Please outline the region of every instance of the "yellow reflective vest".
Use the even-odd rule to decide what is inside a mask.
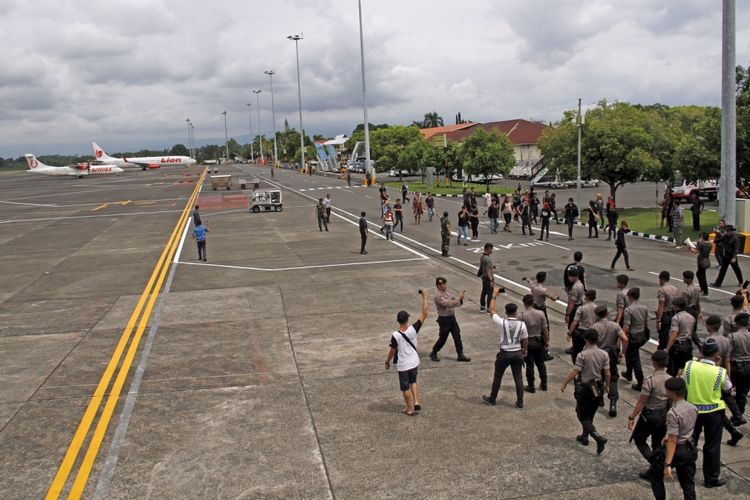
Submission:
[[[695,360],[688,361],[684,367],[683,374],[687,388],[687,401],[694,405],[699,413],[709,413],[725,409],[725,404],[721,397],[722,388],[726,379],[726,371],[724,368]]]

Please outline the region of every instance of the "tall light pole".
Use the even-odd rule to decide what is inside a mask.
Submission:
[[[224,116],[225,136],[226,157],[225,161],[228,162],[229,160],[228,136],[227,125],[227,112],[225,111],[221,114]]]
[[[192,122],[190,122],[189,126],[189,130],[192,147],[191,154],[191,158],[192,158],[197,160],[196,155],[196,148],[194,134],[194,126]]]
[[[305,168],[305,156],[304,135],[304,131],[302,117],[302,109],[301,86],[298,42],[304,38],[300,35],[295,34],[287,36],[288,39],[295,41],[297,71],[298,89],[299,118],[300,126],[301,154],[301,167]],[[311,170],[308,170],[309,175],[311,175]]]
[[[722,109],[721,136],[721,173],[719,191],[719,215],[726,220],[727,225],[734,225],[736,221],[736,133],[735,59],[735,0],[723,0],[722,5]]]
[[[576,196],[576,205],[580,206],[581,173],[581,144],[582,130],[583,122],[582,124],[581,105],[581,97],[578,100],[578,110],[577,123],[578,131],[577,154],[577,173]]]
[[[366,172],[369,173],[371,178],[375,177],[370,163],[370,152],[369,129],[368,114],[366,94],[365,60],[364,52],[363,33],[362,15],[361,0],[358,0],[359,22],[360,39],[361,59],[362,97],[363,95],[364,128],[365,142],[365,164]]]
[[[262,137],[260,121],[259,94],[260,96],[261,90],[259,89],[251,91],[256,95],[257,113],[258,132],[259,138],[260,150],[261,164],[265,163],[263,150]]]
[[[248,121],[250,133],[250,142],[251,162],[254,163],[255,159],[254,157],[253,144],[252,130],[251,121],[251,103],[245,103],[248,107]]]
[[[275,106],[274,101],[273,80],[273,76],[276,72],[272,70],[268,70],[264,72],[269,76],[272,102],[272,125],[273,129],[274,159],[273,163],[275,167],[278,165],[277,146],[277,142],[275,120]]]
[[[188,117],[186,120],[188,135],[188,153],[191,157],[192,156],[192,152],[191,133],[191,125],[190,120]]]

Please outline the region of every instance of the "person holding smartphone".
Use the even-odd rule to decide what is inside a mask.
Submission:
[[[436,277],[436,285],[438,292],[434,299],[438,316],[439,333],[438,338],[433,347],[429,356],[432,361],[439,362],[438,353],[446,343],[449,334],[452,335],[457,356],[457,361],[462,362],[468,362],[472,359],[464,355],[462,341],[460,333],[461,331],[455,315],[455,308],[463,305],[465,291],[463,291],[457,296],[452,295],[447,289],[448,287],[446,278],[442,277]]]

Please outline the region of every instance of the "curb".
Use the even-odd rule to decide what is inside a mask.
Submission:
[[[643,239],[647,239],[657,241],[662,241],[666,242],[675,243],[674,237],[670,236],[665,236],[639,232],[635,231],[632,231],[626,235],[629,237],[638,237]],[[581,227],[588,227],[588,224],[583,222],[578,221],[574,224]],[[635,207],[628,207],[631,208],[637,208]]]

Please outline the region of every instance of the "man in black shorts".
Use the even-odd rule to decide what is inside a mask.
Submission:
[[[392,333],[389,350],[384,368],[389,369],[393,359],[397,354],[396,365],[398,371],[400,388],[402,392],[406,406],[404,413],[409,416],[413,416],[421,410],[417,380],[418,367],[420,363],[417,347],[417,334],[427,316],[428,308],[428,289],[421,289],[422,306],[418,320],[409,327],[409,313],[403,310],[398,312],[397,319],[399,326],[398,330]]]

